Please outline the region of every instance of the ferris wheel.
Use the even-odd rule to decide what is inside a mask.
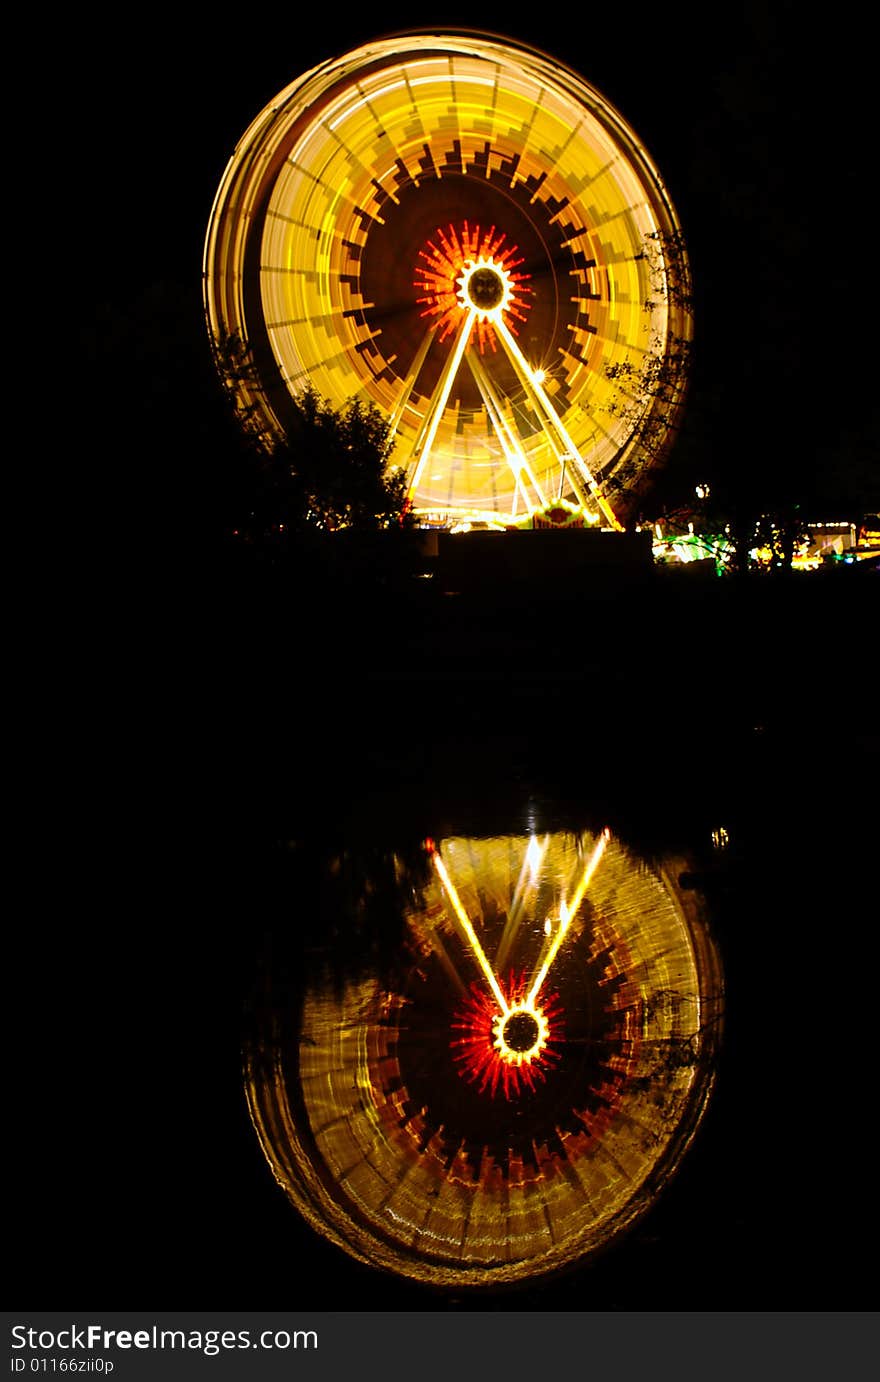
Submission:
[[[268,436],[283,436],[292,400],[310,388],[338,409],[354,398],[379,409],[394,436],[392,463],[405,470],[411,506],[428,522],[480,521],[505,526],[567,503],[591,523],[619,529],[630,515],[647,474],[665,455],[684,396],[692,331],[687,258],[677,217],[655,166],[632,129],[600,93],[563,64],[519,43],[489,35],[417,33],[380,39],[314,68],[291,83],[252,121],[229,162],[212,209],[204,253],[204,298],[214,345],[233,337],[246,345],[253,369],[234,387]]]
[[[677,885],[681,861],[647,862],[608,830],[425,840],[426,867],[404,853],[392,859],[402,901],[399,928],[373,934],[369,951],[348,957],[337,940],[309,942],[308,954],[271,962],[256,989],[245,1056],[245,1086],[252,1123],[276,1182],[314,1230],[362,1263],[438,1287],[491,1288],[556,1273],[585,1259],[640,1220],[675,1173],[702,1120],[714,1082],[724,1003],[719,957],[700,906]]]

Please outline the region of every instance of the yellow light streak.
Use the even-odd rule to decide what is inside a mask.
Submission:
[[[430,455],[441,417],[447,401],[476,317],[475,312],[466,312],[464,316],[452,350],[442,373],[427,416],[422,448],[412,477],[409,484],[409,495],[411,499],[418,486],[421,475]],[[417,442],[414,454],[419,450]]]
[[[578,465],[594,499],[613,528],[620,531],[622,526],[596,484],[594,477],[540,382],[530,368],[506,324],[499,316],[493,323],[512,363],[527,391],[539,405],[546,419],[562,441],[567,453]]]
[[[389,430],[392,434],[397,431],[400,421],[409,402],[419,373],[427,355],[434,333],[433,327],[428,327],[405,381],[400,395],[389,416]]]
[[[495,958],[496,968],[500,971],[505,968],[509,953],[517,938],[520,928],[520,918],[527,901],[534,896],[538,883],[550,837],[546,835],[540,843],[533,834],[524,857],[517,882]]]
[[[439,851],[435,850],[432,854],[434,865],[450,903],[465,934],[473,954],[479,965],[504,1016],[508,1016],[509,1008],[502,991],[486,957],[472,924],[465,911],[452,881],[440,856]]]
[[[388,93],[408,86],[412,88],[424,85],[437,85],[437,75],[418,77],[409,77],[408,82],[400,81],[391,82],[377,89],[368,91],[364,97],[349,106],[328,125],[329,129],[335,131],[337,127],[361,110],[378,101]],[[495,87],[495,79],[478,77],[472,74],[463,74],[456,71],[455,78],[458,83],[464,81],[469,85]]]
[[[530,839],[526,852],[526,858],[531,874],[531,881],[534,882],[538,872],[542,858],[542,850],[534,834]]]
[[[576,914],[610,840],[610,831],[607,827],[599,837],[589,859],[571,901],[560,903],[560,925],[525,1002],[530,1006],[534,1005],[549,970],[567,933],[573,918]]]
[[[505,417],[500,399],[478,357],[473,351],[468,351],[465,357],[472,371],[490,420],[499,439],[505,459],[513,474],[517,488],[522,494],[528,513],[535,509],[519,473],[524,471],[535,490],[541,507],[546,507],[547,501],[533,470],[509,423]]]

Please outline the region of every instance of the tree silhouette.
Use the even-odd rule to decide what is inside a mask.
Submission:
[[[406,478],[404,472],[390,467],[390,456],[393,444],[388,424],[375,407],[354,399],[337,411],[310,388],[295,401],[285,439],[272,448],[270,474],[283,507],[283,516],[293,529],[309,528],[329,533],[350,528],[367,531],[392,527],[403,522],[406,504]]]
[[[311,387],[290,400],[282,431],[276,434],[268,429],[256,398],[259,387],[247,347],[232,335],[218,345],[215,356],[245,445],[244,505],[237,524],[237,535],[252,543],[276,545],[347,530],[370,532],[408,526],[406,474],[391,463],[393,440],[390,427],[376,407],[354,398],[337,410]]]

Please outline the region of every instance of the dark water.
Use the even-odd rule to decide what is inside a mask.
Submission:
[[[311,607],[293,601],[198,598],[137,641],[96,710],[72,720],[66,755],[43,784],[52,801],[31,896],[19,923],[23,958],[14,973],[19,1059],[15,1103],[23,1156],[9,1183],[25,1220],[15,1251],[19,1297],[78,1306],[265,1309],[800,1310],[869,1308],[859,1247],[875,1196],[872,1139],[878,744],[865,581],[853,598],[749,599],[633,591],[615,604],[568,600],[544,612],[510,606],[495,626],[479,606],[359,611],[357,603]],[[577,1272],[488,1298],[436,1293],[352,1262],[302,1225],[271,1178],[248,1121],[240,1079],[241,1012],[268,936],[291,919],[291,861],[337,849],[383,849],[453,829],[477,834],[519,829],[529,808],[550,824],[604,822],[645,850],[688,852],[726,969],[727,1017],[717,1088],[697,1138],[674,1182],[629,1235]]]

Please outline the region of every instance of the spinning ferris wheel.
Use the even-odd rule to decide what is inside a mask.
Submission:
[[[252,121],[228,165],[213,206],[205,247],[204,294],[210,333],[217,347],[230,336],[246,344],[254,369],[236,385],[240,405],[254,409],[266,435],[283,436],[292,401],[310,387],[337,408],[356,398],[385,415],[396,439],[391,461],[405,470],[411,505],[427,521],[515,524],[561,504],[577,509],[585,521],[617,529],[627,520],[647,473],[663,459],[684,395],[691,328],[688,264],[678,221],[657,170],[633,130],[598,92],[568,68],[537,51],[497,37],[467,33],[387,37],[322,64],[293,81]]]
[[[557,1272],[598,1250],[643,1216],[678,1168],[696,1132],[711,1094],[723,1017],[723,985],[719,959],[700,904],[677,884],[681,860],[648,863],[607,830],[425,840],[426,867],[404,854],[392,859],[401,902],[399,929],[373,935],[369,951],[347,959],[337,939],[310,942],[307,954],[271,964],[257,987],[246,1048],[245,1083],[251,1118],[275,1181],[314,1229],[360,1262],[441,1287],[491,1287]]]

